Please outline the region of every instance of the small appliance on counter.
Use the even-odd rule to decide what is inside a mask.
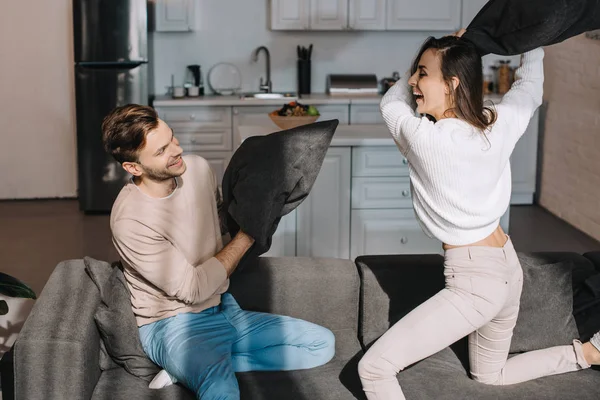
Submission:
[[[187,90],[187,95],[191,97],[202,96],[204,95],[204,86],[202,78],[201,67],[200,65],[188,65],[186,72],[186,82],[184,86]]]
[[[327,76],[326,93],[332,96],[349,96],[369,96],[378,95],[378,82],[375,74],[331,74]]]
[[[394,71],[392,75],[392,77],[385,77],[381,79],[380,84],[380,92],[382,95],[386,93],[400,78],[400,76],[398,72]]]

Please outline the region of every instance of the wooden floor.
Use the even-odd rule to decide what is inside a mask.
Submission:
[[[79,211],[77,200],[49,200],[40,201],[0,202],[0,252],[1,258],[0,271],[10,274],[29,284],[36,293],[40,293],[54,267],[62,260],[80,258],[88,256],[107,261],[113,261],[119,258],[111,241],[108,215],[85,215]],[[512,206],[511,211],[510,234],[517,250],[529,252],[538,251],[572,251],[581,253],[593,250],[600,250],[600,243],[581,232],[537,206]]]

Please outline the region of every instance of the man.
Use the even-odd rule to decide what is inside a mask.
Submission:
[[[334,335],[327,329],[308,322],[283,316],[243,311],[228,290],[230,276],[247,250],[253,245],[253,239],[241,231],[224,246],[222,231],[225,224],[220,223],[218,205],[220,198],[216,177],[205,159],[194,155],[182,156],[182,150],[172,131],[150,106],[126,105],[115,109],[105,119],[102,126],[104,147],[133,177],[123,188],[112,207],[111,226],[114,243],[121,257],[144,350],[151,360],[164,369],[154,380],[150,387],[160,387],[170,383],[172,378],[188,387],[202,400],[240,398],[235,372],[255,370],[286,370],[312,368],[326,363],[334,356]]]

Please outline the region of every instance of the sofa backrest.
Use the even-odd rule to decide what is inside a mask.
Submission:
[[[417,306],[432,296],[444,287],[443,264],[443,256],[434,254],[426,255],[397,255],[363,256],[357,258],[356,262],[362,283],[360,309],[359,338],[364,346],[368,346],[391,327],[397,321]]]
[[[356,265],[350,260],[322,258],[294,257],[279,258],[271,257],[260,257],[255,264],[247,266],[240,272],[235,272],[231,277],[230,291],[243,309],[285,315],[306,320],[328,328],[333,331],[348,330],[358,331],[358,310],[360,285]]]
[[[359,338],[364,346],[368,346],[391,327],[396,322],[420,304],[428,299],[444,287],[443,264],[443,257],[436,254],[429,255],[401,255],[363,256],[356,259],[357,264],[362,283],[360,307]],[[596,270],[590,260],[595,254],[588,253],[585,258],[580,254],[569,252],[540,252],[536,253],[518,253],[523,268],[534,268],[529,264],[544,264],[550,267],[554,264],[567,263],[571,272],[573,290],[568,292],[573,295],[573,311],[581,339],[589,339],[590,332],[595,333],[600,327],[600,319],[595,308],[600,302],[600,298],[596,298],[590,286],[597,282],[599,270]],[[540,280],[528,285],[543,283],[541,278],[552,279],[552,276],[538,275]],[[543,295],[535,292],[525,293],[529,296]]]

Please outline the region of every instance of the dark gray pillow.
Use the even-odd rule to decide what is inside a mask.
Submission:
[[[113,362],[119,365],[131,374],[150,382],[161,369],[149,359],[143,350],[135,317],[131,305],[130,291],[127,287],[121,265],[116,263],[106,283],[100,288],[101,300],[94,316],[95,321],[104,345],[101,349],[101,369],[110,369],[114,367]],[[88,264],[88,269],[93,275],[94,267]],[[104,350],[109,355],[112,362],[105,357]]]
[[[584,32],[600,28],[600,10],[598,0],[490,0],[480,11],[468,26],[467,31],[462,37],[474,43],[480,54],[517,55],[539,47],[555,44]]]
[[[222,183],[223,197],[223,207],[227,212],[227,224],[232,237],[241,229],[255,239],[255,244],[246,254],[236,270],[241,270],[243,265],[269,250],[273,235],[281,218],[296,208],[308,196],[320,170],[331,140],[340,121],[336,119],[309,124],[263,136],[257,136],[246,139],[234,154],[224,174]]]
[[[524,279],[519,313],[510,348],[510,353],[530,351],[554,346],[571,344],[579,335],[573,313],[572,271],[574,266],[572,261],[566,260],[554,263],[550,263],[539,257],[531,257],[525,254],[519,253],[519,258],[523,269]]]

